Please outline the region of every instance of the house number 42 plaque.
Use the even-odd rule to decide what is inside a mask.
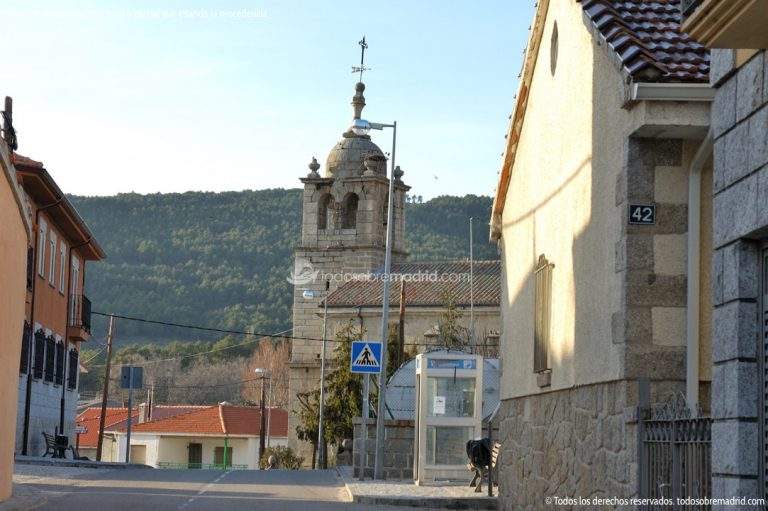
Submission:
[[[629,204],[629,224],[640,225],[652,225],[656,223],[656,204],[647,204],[643,205],[637,204]]]

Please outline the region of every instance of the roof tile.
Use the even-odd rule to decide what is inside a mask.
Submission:
[[[628,0],[622,1],[600,0],[579,0],[582,4],[585,14],[617,55],[627,73],[637,81],[697,83],[707,83],[709,79],[710,55],[707,49],[681,30],[680,0]]]

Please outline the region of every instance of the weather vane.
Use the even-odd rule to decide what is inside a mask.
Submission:
[[[359,81],[362,82],[362,76],[364,71],[370,70],[370,68],[364,66],[364,59],[365,51],[368,47],[365,37],[357,43],[361,46],[361,59],[360,66],[352,66],[352,73],[359,73]]]

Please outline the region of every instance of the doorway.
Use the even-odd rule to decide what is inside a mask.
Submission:
[[[202,468],[202,443],[189,443],[188,446],[188,468],[193,469],[198,469]]]

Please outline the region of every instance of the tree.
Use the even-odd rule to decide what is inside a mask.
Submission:
[[[270,378],[268,385],[269,392],[268,399],[270,406],[287,409],[289,401],[289,377],[290,345],[289,341],[282,339],[274,339],[266,337],[259,340],[258,346],[253,352],[248,363],[243,380],[254,378],[254,368],[264,368],[269,372]],[[250,403],[259,403],[261,398],[260,387],[246,386],[243,390],[243,398]]]
[[[470,334],[468,329],[460,325],[460,321],[462,317],[462,313],[457,307],[455,301],[455,297],[452,292],[447,292],[443,295],[444,309],[439,319],[438,328],[437,342],[446,348],[460,350],[465,349],[470,342]]]
[[[351,320],[335,334],[335,345],[329,364],[331,368],[327,374],[325,383],[324,440],[326,444],[339,445],[343,439],[352,438],[353,432],[353,419],[361,415],[362,403],[362,377],[350,371],[351,342],[363,338],[364,331]],[[319,389],[297,395],[300,406],[298,411],[299,423],[296,429],[298,438],[313,443],[313,468],[316,462],[315,455],[317,448],[319,409]]]

